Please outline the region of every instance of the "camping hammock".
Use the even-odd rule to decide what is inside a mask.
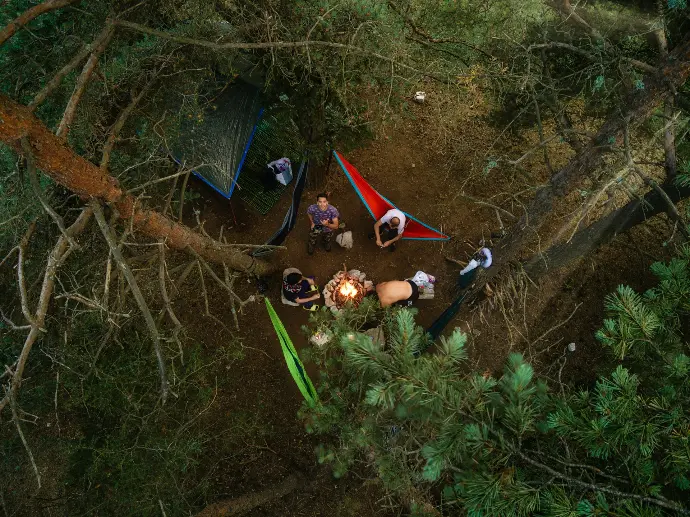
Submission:
[[[363,203],[374,219],[378,221],[389,210],[397,207],[368,184],[356,169],[340,154],[336,151],[332,152]],[[413,240],[449,240],[450,237],[431,227],[423,223],[404,211],[403,212],[408,219],[402,239]]]
[[[266,243],[266,245],[277,246],[282,244],[286,238],[288,234],[294,227],[296,223],[301,197],[305,186],[308,169],[308,161],[304,160],[301,164],[295,182],[291,205],[286,214],[281,227]],[[264,249],[260,248],[251,254],[255,257],[267,255],[274,251],[271,249]]]
[[[265,301],[270,318],[280,342],[288,368],[300,391],[309,405],[314,406],[318,401],[318,395],[301,362],[287,332],[267,297]]]
[[[441,334],[450,321],[453,319],[458,312],[468,292],[462,292],[451,304],[426,330],[432,341],[438,339]]]

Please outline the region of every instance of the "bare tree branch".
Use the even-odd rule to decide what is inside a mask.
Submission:
[[[67,235],[63,219],[50,205],[43,194],[38,179],[33,152],[30,144],[27,138],[21,138],[21,145],[27,165],[27,170],[31,185],[35,195],[45,210],[51,217],[57,225],[61,233],[68,238],[70,246],[75,247],[79,246]]]
[[[124,258],[113,235],[110,227],[106,221],[100,204],[97,200],[93,200],[90,204],[95,216],[100,229],[110,249],[114,259],[119,266],[145,319],[147,327],[153,341],[153,345],[158,364],[161,383],[161,398],[163,403],[166,402],[169,390],[167,378],[165,362],[160,344],[160,336],[154,320],[145,299],[131,270]]]
[[[160,70],[154,74],[153,78],[144,85],[136,96],[133,96],[132,100],[128,106],[122,111],[110,131],[102,152],[102,157],[100,165],[101,169],[107,169],[111,153],[113,149],[118,136],[127,119],[146,93],[157,79]]]
[[[29,458],[37,480],[37,492],[41,487],[41,477],[34,459],[34,457],[22,430],[19,417],[17,413],[15,397],[13,393],[9,391],[8,396],[13,420],[15,424],[19,435]]]
[[[674,94],[670,92],[664,103],[664,115],[669,122],[666,127],[664,135],[665,165],[667,181],[671,181],[675,178],[677,171],[677,161],[675,143],[674,105]],[[664,28],[661,28],[655,32],[660,53],[662,60],[666,59],[668,55],[667,41]]]
[[[59,137],[66,138],[69,131],[69,127],[75,115],[77,106],[84,92],[86,86],[95,68],[100,56],[110,41],[114,33],[114,27],[111,22],[107,22],[105,26],[93,44],[93,49],[77,80],[73,93],[69,100],[56,134]]]
[[[427,32],[416,24],[412,18],[403,13],[399,6],[390,0],[387,2],[391,9],[403,18],[413,31],[414,33],[428,41],[430,43],[452,43],[461,45],[476,51],[492,59],[496,59],[491,54],[465,41],[454,38],[434,38]]]
[[[44,326],[50,300],[53,293],[56,275],[59,268],[68,256],[72,249],[68,245],[68,240],[65,236],[61,235],[48,258],[42,286],[35,315],[31,321],[31,329],[25,341],[12,376],[11,384],[8,392],[0,402],[0,413],[9,401],[10,396],[16,397],[22,380],[23,374],[29,355],[34,344],[41,334]],[[67,230],[67,235],[74,239],[84,230],[92,214],[92,210],[87,207],[83,209],[77,219]]]
[[[184,357],[182,345],[178,335],[182,331],[182,326],[179,320],[173,310],[166,286],[166,272],[165,249],[165,243],[160,243],[159,248],[160,252],[159,269],[159,282],[161,291],[161,295],[164,303],[164,308],[173,323],[174,327],[172,334],[173,339],[178,346],[182,364],[184,364]]]
[[[30,225],[27,231],[21,240],[17,248],[18,252],[17,272],[18,284],[20,295],[21,310],[25,318],[29,324],[34,324],[34,319],[30,313],[28,302],[28,297],[26,285],[26,280],[24,272],[24,259],[27,246],[36,226],[36,222],[34,220]]]
[[[13,20],[0,31],[0,46],[15,34],[17,30],[31,22],[35,18],[43,14],[66,6],[78,0],[48,0],[29,9]]]
[[[50,80],[35,96],[28,106],[31,110],[35,110],[59,85],[67,74],[68,74],[80,64],[89,54],[92,51],[93,45],[86,45],[62,68]]]
[[[351,52],[372,57],[395,65],[400,67],[435,79],[442,82],[446,81],[427,72],[397,61],[390,57],[355,46],[336,42],[316,40],[292,41],[278,41],[254,43],[246,42],[239,42],[217,43],[209,41],[176,36],[135,23],[117,19],[114,24],[179,43],[204,47],[219,51],[237,49],[265,49],[288,48],[302,48],[319,46],[323,47],[347,50]]]

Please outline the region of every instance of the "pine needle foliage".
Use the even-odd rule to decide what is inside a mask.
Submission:
[[[384,485],[410,507],[415,515],[455,514],[460,506],[470,516],[533,516],[564,517],[610,515],[637,517],[683,514],[689,512],[682,503],[690,487],[689,411],[690,391],[687,386],[690,363],[682,331],[687,316],[688,264],[689,250],[684,248],[672,262],[651,267],[660,282],[643,295],[623,285],[605,300],[609,314],[596,338],[618,358],[627,360],[608,375],[600,377],[589,389],[550,390],[520,354],[510,354],[501,377],[475,373],[466,361],[466,337],[458,329],[421,357],[415,353],[428,339],[414,323],[414,312],[406,309],[382,311],[370,303],[332,319],[324,314],[314,319],[313,326],[330,333],[331,342],[310,354],[323,369],[318,389],[323,406],[301,410],[308,431],[325,437],[317,452],[320,462],[332,463],[337,478],[363,464],[374,470]],[[375,342],[365,330],[379,324],[384,331],[385,343]]]

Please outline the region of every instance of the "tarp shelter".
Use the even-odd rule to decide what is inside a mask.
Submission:
[[[350,163],[337,151],[333,151],[334,156],[350,181],[361,200],[374,219],[379,220],[389,210],[393,208],[399,208],[368,184],[354,166]],[[450,237],[418,220],[408,213],[403,211],[408,220],[402,238],[409,240],[449,240]]]
[[[283,157],[290,158],[294,170],[298,167],[304,152],[305,145],[296,126],[279,104],[263,109],[259,88],[237,79],[211,101],[200,119],[184,119],[178,140],[172,144],[170,153],[177,162],[193,168],[193,173],[222,196],[229,199],[236,190],[243,200],[262,214],[266,214],[280,198],[287,186],[279,184],[267,191],[261,181],[264,169],[268,163]]]
[[[237,183],[237,179],[242,169],[263,112],[260,102],[259,89],[242,81],[237,81],[225,89],[212,103],[209,109],[205,111],[202,119],[184,119],[179,138],[172,146],[171,153],[176,161],[194,167],[194,174],[225,198],[231,197]]]

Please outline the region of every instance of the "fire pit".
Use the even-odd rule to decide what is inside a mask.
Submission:
[[[353,270],[347,271],[345,267],[344,270],[336,273],[330,281],[326,285],[323,291],[326,306],[330,308],[333,312],[337,312],[343,309],[347,303],[351,303],[354,307],[358,306],[361,301],[369,290],[373,287],[373,282],[365,280],[366,275],[358,270]]]

